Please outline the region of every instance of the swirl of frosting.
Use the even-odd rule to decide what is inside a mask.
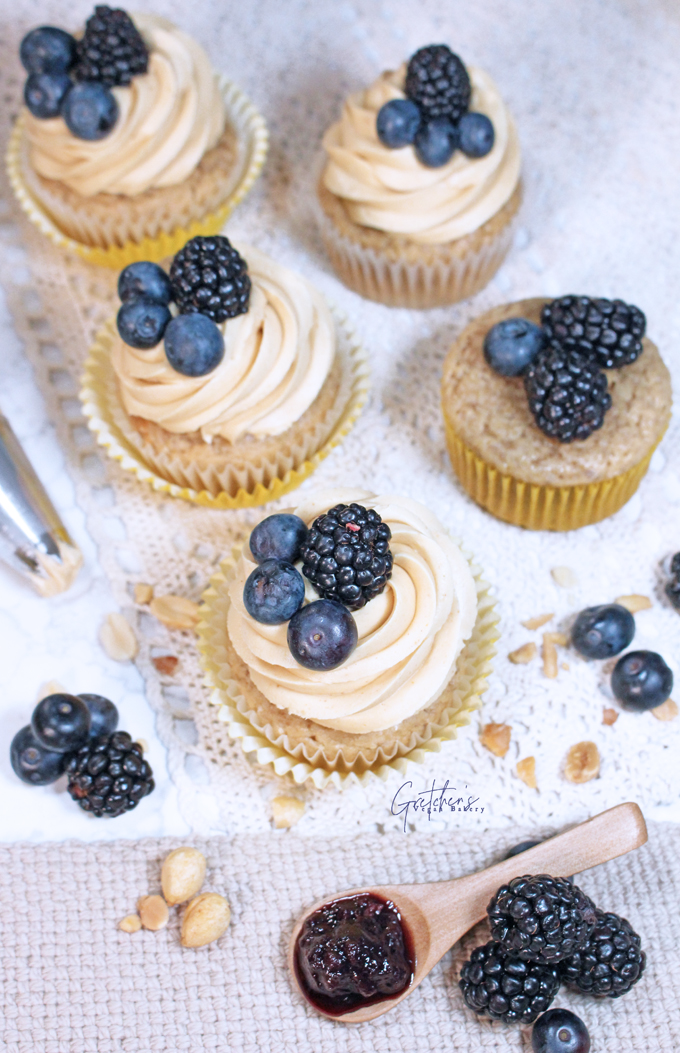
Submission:
[[[330,127],[322,141],[329,158],[322,178],[325,188],[342,200],[351,220],[359,225],[390,233],[404,235],[418,243],[440,244],[460,238],[478,229],[506,204],[518,184],[520,172],[520,149],[515,125],[492,79],[481,69],[468,67],[472,88],[470,110],[488,115],[494,125],[495,141],[492,150],[484,158],[470,159],[458,149],[446,164],[438,168],[428,168],[418,160],[412,145],[390,150],[377,137],[376,120],[378,112],[387,101],[404,98],[405,65],[399,71],[383,73],[367,90],[350,95],[345,104],[340,121]]]
[[[239,250],[247,262],[251,283],[249,311],[219,325],[225,341],[225,354],[220,364],[204,377],[187,377],[174,370],[167,360],[162,342],[151,350],[137,350],[116,337],[111,354],[112,364],[119,381],[122,401],[127,414],[155,422],[171,433],[199,432],[208,444],[215,435],[232,442],[247,434],[259,437],[280,435],[299,419],[316,398],[332,366],[336,344],[334,320],[322,295],[304,278],[273,262],[269,257],[247,245]]]
[[[228,634],[236,651],[247,666],[254,684],[271,703],[289,712],[343,732],[358,734],[390,728],[434,702],[451,679],[463,643],[470,637],[476,618],[477,604],[475,584],[466,559],[433,514],[417,502],[398,496],[375,497],[366,491],[344,490],[326,491],[302,502],[294,511],[308,524],[335,504],[357,502],[376,510],[392,530],[393,573],[383,593],[354,613],[359,636],[356,649],[342,665],[330,671],[310,671],[297,663],[287,646],[287,624],[272,626],[257,623],[246,611],[242,600],[245,581],[255,565],[246,549],[240,557],[229,592]],[[319,598],[310,584],[306,582],[308,602]]]
[[[163,18],[148,14],[134,14],[134,21],[149,50],[148,73],[133,77],[130,85],[112,88],[119,107],[119,116],[110,134],[99,141],[87,141],[72,135],[61,116],[41,121],[25,111],[26,131],[30,147],[30,163],[39,175],[62,183],[85,197],[103,193],[133,196],[150,189],[168,187],[181,183],[192,173],[208,150],[215,146],[224,130],[226,117],[224,104],[216,76],[203,49],[189,37]]]

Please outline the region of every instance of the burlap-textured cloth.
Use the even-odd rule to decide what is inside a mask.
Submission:
[[[178,842],[170,839],[90,844],[13,845],[0,847],[0,1048],[10,1053],[129,1053],[241,1050],[247,1053],[410,1053],[530,1049],[529,1029],[480,1021],[464,1007],[456,982],[463,957],[487,936],[482,924],[448,954],[413,995],[387,1015],[370,1024],[349,1027],[315,1015],[293,989],[285,964],[286,945],[295,920],[314,900],[352,886],[370,883],[440,880],[476,870],[497,860],[508,846],[536,829],[470,836],[456,833],[371,836],[355,839],[309,840],[288,835],[223,838],[195,842],[209,857],[206,888],[226,893],[233,911],[231,927],[218,943],[197,951],[180,947],[176,912],[166,930],[128,935],[116,929],[119,919],[134,910],[139,895],[159,890],[160,861]],[[652,1053],[680,1048],[680,998],[676,982],[680,966],[680,825],[652,825],[649,844],[635,853],[582,875],[578,882],[598,905],[626,916],[640,933],[650,958],[645,976],[630,993],[617,1001],[597,1001],[561,990],[554,1004],[572,1007],[589,1025],[593,1053]]]

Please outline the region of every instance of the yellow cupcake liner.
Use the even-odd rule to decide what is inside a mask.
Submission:
[[[670,421],[666,422],[655,443],[643,459],[625,472],[611,478],[590,484],[563,486],[540,485],[524,482],[489,465],[460,439],[445,416],[446,441],[453,468],[463,487],[474,501],[499,519],[514,525],[533,530],[569,531],[598,522],[616,513],[633,496],[647,471],[652,456],[663,436]]]
[[[251,491],[240,488],[234,496],[224,492],[214,495],[208,491],[183,487],[164,478],[148,466],[139,450],[132,444],[116,421],[116,411],[118,407],[117,383],[111,362],[111,346],[116,332],[114,319],[108,320],[98,334],[86,360],[79,396],[88,425],[110,457],[156,491],[214,509],[241,509],[259,506],[275,500],[297,488],[345,437],[353,427],[368,397],[369,385],[369,370],[366,354],[344,316],[334,310],[340,347],[347,360],[350,373],[350,395],[343,414],[330,436],[317,452],[298,467],[291,469],[281,478],[274,478],[267,487],[259,482]]]
[[[219,233],[233,211],[251,189],[262,169],[268,151],[268,131],[264,119],[243,92],[225,77],[220,76],[219,83],[226,109],[227,119],[234,129],[239,146],[238,172],[229,195],[218,209],[186,227],[177,227],[174,231],[121,246],[112,245],[107,248],[88,246],[64,234],[27,188],[23,168],[25,115],[20,114],[11,133],[6,158],[8,177],[15,195],[22,209],[32,223],[58,247],[73,252],[88,262],[111,268],[121,269],[133,262],[143,260],[158,261],[175,254],[192,238],[198,235],[208,236]]]
[[[469,725],[472,716],[481,706],[481,696],[486,688],[496,650],[498,615],[481,570],[467,553],[477,592],[478,611],[473,633],[460,654],[453,679],[452,706],[446,713],[446,723],[415,748],[386,762],[381,760],[366,766],[361,753],[338,769],[305,756],[304,748],[286,749],[281,735],[275,740],[266,737],[267,727],[255,727],[248,715],[251,707],[231,673],[225,640],[229,600],[227,586],[241,549],[235,549],[233,555],[225,559],[202,597],[201,620],[197,628],[199,652],[207,686],[212,691],[203,735],[221,734],[225,727],[230,737],[239,743],[245,754],[280,776],[288,776],[298,785],[308,781],[320,790],[330,784],[339,788],[351,781],[364,785],[375,777],[385,781],[393,771],[405,776],[409,763],[423,763],[429,754],[439,752],[444,744],[456,738],[459,728]],[[341,749],[336,756],[343,761]]]

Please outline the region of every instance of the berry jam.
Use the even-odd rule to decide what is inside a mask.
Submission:
[[[337,1015],[399,995],[411,983],[413,976],[413,958],[399,913],[394,904],[371,894],[363,894],[333,901],[320,908],[307,918],[296,941],[295,961],[298,980],[310,1001],[324,1012]]]

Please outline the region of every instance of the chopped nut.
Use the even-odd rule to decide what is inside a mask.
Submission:
[[[569,663],[565,662],[561,662],[561,668],[565,671],[569,671],[570,668]]]
[[[205,856],[198,850],[192,847],[186,846],[174,850],[167,856],[163,864],[161,874],[161,883],[164,897],[168,904],[173,905],[188,901],[198,893],[204,881],[207,867]]]
[[[142,754],[148,752],[148,744],[146,740],[142,738],[138,738],[135,743],[140,746],[142,750]]]
[[[200,947],[219,939],[224,933],[229,925],[231,914],[227,900],[219,894],[213,893],[204,893],[191,901],[186,909],[181,927],[181,942],[184,947]]]
[[[615,709],[607,707],[603,709],[602,724],[606,726],[611,726],[617,721],[619,714]]]
[[[543,659],[543,671],[545,676],[549,678],[556,678],[558,674],[557,652],[554,640],[552,638],[554,634],[550,633],[543,633],[542,655]]]
[[[518,778],[526,784],[529,788],[536,789],[537,787],[535,768],[535,757],[531,756],[518,762],[516,770]]]
[[[151,613],[170,629],[194,629],[200,617],[200,610],[198,604],[185,597],[168,594],[163,596],[154,598],[149,605]]]
[[[549,622],[554,617],[554,613],[547,613],[526,620],[520,623],[528,630],[536,630]]]
[[[157,931],[163,928],[168,924],[169,916],[168,906],[162,896],[158,895],[151,895],[140,898],[137,905],[142,927],[151,931]]]
[[[138,643],[133,629],[125,617],[119,613],[110,613],[102,624],[99,634],[100,643],[108,656],[114,660],[122,662],[130,660],[135,657],[138,652]]]
[[[149,604],[153,598],[154,592],[153,586],[145,583],[135,583],[133,592],[134,600],[137,604],[144,605]]]
[[[164,655],[152,658],[152,663],[158,672],[162,675],[174,676],[175,673],[179,664],[179,660],[176,656],[170,655]]]
[[[480,739],[483,745],[495,755],[499,757],[504,757],[508,751],[510,745],[511,731],[511,726],[500,724],[491,723],[484,726],[480,733]]]
[[[650,599],[645,596],[637,594],[631,594],[618,597],[614,602],[626,608],[630,613],[634,614],[643,610],[651,609],[653,605]]]
[[[512,652],[508,654],[508,660],[515,664],[527,664],[537,655],[537,648],[535,642],[528,642]]]
[[[564,633],[558,632],[544,633],[544,638],[549,638],[551,642],[558,646],[566,647],[569,643],[569,639]]]
[[[673,700],[669,698],[662,704],[656,707],[651,710],[652,715],[657,719],[664,722],[674,720],[678,715],[679,710],[677,705]]]
[[[566,760],[564,773],[567,780],[573,783],[580,784],[590,781],[599,775],[600,767],[600,757],[597,747],[594,742],[585,741],[572,746],[568,752]]]
[[[290,828],[298,822],[304,813],[305,809],[304,802],[295,797],[285,796],[275,797],[271,802],[273,819],[275,828]]]
[[[142,927],[142,923],[139,916],[134,914],[124,917],[119,923],[118,928],[127,933],[134,933],[139,931]]]
[[[559,566],[551,569],[551,575],[556,584],[564,588],[573,588],[578,582],[578,578],[571,568],[564,566]]]
[[[50,695],[55,694],[68,693],[62,684],[53,679],[42,684],[38,691],[36,698],[36,704],[38,703]]]

